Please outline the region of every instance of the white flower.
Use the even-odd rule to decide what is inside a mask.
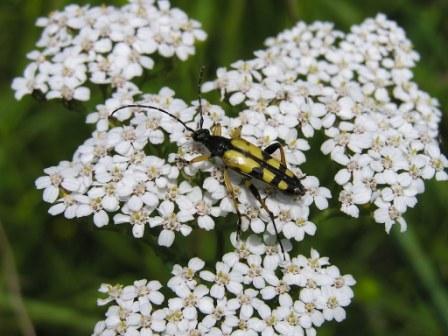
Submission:
[[[94,214],[94,224],[98,227],[106,226],[109,222],[109,217],[103,207],[102,203],[104,195],[104,190],[101,188],[91,188],[86,196],[80,195],[75,196],[75,199],[80,203],[77,209],[76,214],[77,217],[82,217]]]
[[[183,61],[195,53],[195,42],[204,40],[206,36],[199,22],[192,20],[178,8],[170,8],[169,1],[161,2],[157,7],[152,0],[143,0],[138,4],[133,2],[120,8],[112,7],[80,7],[76,5],[67,6],[63,11],[55,11],[47,18],[39,18],[36,25],[44,29],[37,43],[38,49],[28,54],[28,58],[32,61],[25,69],[23,77],[16,78],[12,85],[16,98],[21,99],[24,95],[39,91],[44,94],[47,99],[62,98],[66,100],[76,100],[85,101],[90,99],[90,91],[86,84],[90,82],[98,84],[108,84],[117,91],[125,90],[131,86],[130,80],[143,74],[144,69],[152,69],[155,63],[150,55],[157,53],[165,57],[177,57]]]
[[[164,313],[160,311],[153,312],[150,304],[141,304],[138,312],[134,312],[129,315],[126,319],[126,323],[128,327],[126,331],[126,335],[152,335],[155,333],[161,332],[165,330],[165,326]]]
[[[132,226],[132,233],[135,238],[141,238],[143,237],[146,224],[148,224],[151,218],[150,216],[154,209],[144,206],[141,203],[140,206],[136,205],[132,211],[129,206],[124,206],[121,210],[123,213],[116,214],[113,219],[115,224],[130,223]]]
[[[302,207],[294,206],[290,208],[291,216],[291,220],[286,223],[283,227],[283,232],[284,236],[288,239],[294,238],[296,241],[300,241],[304,239],[305,234],[310,235],[314,235],[317,229],[315,224],[308,220],[309,214],[309,207]]]
[[[258,234],[264,232],[266,227],[264,220],[266,220],[266,215],[258,206],[251,204],[244,204],[238,208],[240,208],[240,212],[244,214],[244,216],[242,219],[242,229],[244,232],[248,226],[253,232]],[[249,221],[249,223],[246,222]]]
[[[213,299],[205,295],[209,294],[209,289],[203,285],[199,285],[192,291],[186,288],[178,289],[176,293],[184,302],[183,304],[185,307],[183,311],[187,318],[192,319],[197,319],[197,309],[204,314],[212,314],[214,307]]]
[[[322,287],[322,297],[319,299],[320,303],[319,303],[323,310],[322,313],[326,320],[330,321],[334,319],[338,322],[340,322],[345,319],[346,315],[344,308],[350,301],[350,299],[334,288],[330,287]]]
[[[70,219],[76,218],[77,214],[78,208],[80,204],[76,199],[77,195],[67,194],[57,200],[56,204],[55,204],[49,208],[48,213],[52,215],[57,215],[63,213],[65,218]]]
[[[330,276],[333,280],[333,287],[337,289],[335,290],[342,292],[343,297],[351,298],[354,296],[353,291],[350,286],[352,286],[356,284],[356,282],[354,278],[350,275],[341,275],[339,270],[337,266],[332,265],[328,267],[327,267],[325,271],[326,274]]]
[[[330,190],[324,187],[319,187],[319,182],[317,178],[312,176],[308,176],[302,179],[302,183],[306,190],[307,190],[307,194],[304,196],[304,200],[305,204],[309,204],[312,202],[314,202],[316,206],[320,211],[328,207],[328,198],[331,198]]]
[[[183,288],[185,287],[189,289],[194,289],[197,283],[195,277],[196,273],[202,269],[205,265],[204,261],[198,258],[192,258],[188,263],[188,267],[182,267],[177,264],[173,266],[172,274],[174,275],[168,282],[167,286],[176,292],[176,288]]]
[[[191,227],[183,223],[187,222],[193,219],[191,213],[185,211],[181,211],[176,214],[174,211],[174,203],[167,200],[162,202],[159,206],[158,211],[161,216],[157,216],[149,219],[149,224],[151,228],[158,226],[162,226],[162,230],[159,236],[158,243],[162,246],[171,246],[174,240],[175,236],[175,232],[179,232],[185,236],[189,235],[191,232]]]
[[[165,314],[165,318],[167,322],[166,325],[166,332],[169,334],[184,334],[189,328],[190,322],[195,320],[194,316],[189,316],[184,313],[184,301],[178,298],[173,298],[168,300],[168,308],[164,309]]]
[[[286,145],[285,152],[286,159],[288,163],[295,165],[299,165],[305,162],[306,158],[303,152],[309,150],[310,146],[308,142],[304,139],[298,138],[298,131],[295,129],[291,129],[284,135],[279,133],[279,137],[284,139]]]
[[[273,273],[266,273],[265,278],[269,285],[263,288],[260,292],[264,300],[271,300],[279,296],[279,300],[281,301],[285,295],[289,292],[290,288],[288,284],[284,281],[280,279]]]
[[[44,189],[43,196],[44,201],[50,203],[54,203],[58,197],[60,193],[60,186],[68,191],[76,191],[78,185],[77,185],[75,177],[76,177],[78,173],[75,168],[68,161],[62,161],[58,166],[47,168],[43,171],[49,175],[40,177],[35,182],[36,187],[39,189]]]
[[[97,300],[97,304],[101,306],[109,303],[113,301],[113,300],[117,300],[120,296],[122,292],[123,286],[121,285],[115,285],[105,284],[103,283],[98,290],[99,292],[104,293],[108,295],[108,297],[104,299],[99,299]]]
[[[204,317],[205,318],[201,321],[201,325],[202,325],[209,329],[216,325],[216,323],[230,316],[235,315],[235,311],[237,308],[237,304],[233,302],[230,302],[225,298],[218,300],[212,312]]]
[[[204,262],[197,258],[190,259],[186,268],[176,264],[173,269],[173,276],[168,282],[168,286],[171,290],[167,303],[164,303],[160,283],[153,281],[140,280],[129,286],[102,284],[100,291],[107,294],[107,298],[98,301],[98,305],[110,304],[104,320],[96,324],[93,335],[113,335],[120,333],[127,335],[151,335],[158,333],[169,335],[221,335],[225,334],[238,335],[272,335],[277,334],[298,335],[302,334],[315,335],[314,327],[319,327],[327,320],[335,319],[339,321],[345,317],[345,309],[351,301],[354,292],[350,288],[356,281],[349,275],[341,275],[338,268],[329,264],[328,258],[321,257],[317,251],[311,250],[311,257],[296,255],[286,267],[290,270],[286,273],[284,266],[278,265],[271,269],[267,269],[260,263],[266,252],[257,255],[249,252],[247,259],[239,262],[235,252],[228,253],[216,265],[214,271],[202,270],[198,278],[197,272],[204,268]],[[238,285],[222,286],[222,295],[213,295],[220,281],[226,278]],[[293,269],[303,277],[303,281],[285,283],[288,277],[293,274]],[[271,284],[266,287],[257,278],[257,272]],[[252,237],[252,242],[242,241],[245,246],[257,248]],[[269,306],[265,301],[264,297],[273,290],[276,294],[270,295]],[[260,291],[255,288],[255,284],[262,287]],[[269,250],[265,245],[263,251]]]
[[[228,252],[228,258],[233,258],[237,261],[241,259],[247,259],[251,254],[260,255],[264,254],[266,252],[266,248],[259,237],[253,234],[249,236],[246,240],[237,239],[237,235],[234,231],[230,236],[230,240],[232,244],[235,249],[235,252]]]
[[[43,73],[35,74],[38,70],[38,65],[35,63],[30,63],[25,69],[23,78],[19,77],[15,78],[12,83],[12,88],[15,92],[15,99],[20,100],[24,95],[31,94],[35,90],[41,91],[42,93],[46,93],[48,89],[47,85],[45,83],[47,79],[47,74]]]
[[[446,169],[448,166],[448,161],[446,157],[441,153],[439,147],[435,146],[436,145],[432,145],[427,147],[427,151],[429,155],[429,164],[425,166],[423,173],[426,178],[431,178],[435,175],[436,179],[439,181],[444,181],[448,180],[448,175]]]
[[[177,202],[181,210],[184,210],[197,215],[198,226],[203,229],[208,230],[212,230],[215,225],[214,221],[211,216],[218,217],[221,213],[221,209],[218,207],[212,205],[213,200],[209,197],[205,195],[203,196],[200,187],[194,187],[188,194],[180,196]]]
[[[302,22],[266,41],[266,49],[255,51],[253,59],[235,62],[230,69],[219,68],[215,81],[204,84],[204,91],[220,89],[221,97],[233,105],[242,104],[246,110],[240,114],[240,121],[230,122],[237,127],[242,125],[242,134],[254,140],[259,144],[263,143],[262,134],[273,126],[280,133],[271,138],[280,137],[287,144],[285,152],[290,164],[296,165],[306,161],[302,151],[307,149],[307,143],[298,141],[301,136],[312,137],[316,129],[324,127],[327,139],[321,146],[321,151],[342,166],[334,180],[343,187],[339,198],[343,211],[352,216],[358,216],[357,204],[376,204],[376,199],[385,197],[401,210],[401,202],[407,207],[415,205],[413,192],[420,193],[424,191],[423,178],[447,179],[447,160],[440,152],[437,142],[438,126],[441,116],[438,102],[420,89],[413,81],[411,69],[419,58],[402,29],[394,22],[380,14],[358,25],[354,25],[348,33],[336,32],[330,23],[317,22],[307,25]],[[405,200],[400,192],[390,193],[398,184],[390,185],[391,176],[408,172],[413,178],[412,186],[402,191],[409,194]],[[319,209],[327,208],[326,197],[313,197]],[[308,206],[311,199],[308,193],[301,202]]]
[[[275,335],[278,330],[278,325],[282,318],[276,310],[272,310],[268,305],[262,303],[257,305],[256,309],[259,315],[260,315],[261,319],[257,318],[253,318],[249,319],[248,324],[249,327],[264,335]]]
[[[243,280],[245,284],[252,284],[256,289],[260,289],[265,287],[265,278],[271,275],[267,269],[262,265],[262,257],[258,255],[249,255],[246,261],[248,267],[244,272],[245,274]]]
[[[135,165],[135,170],[144,174],[144,179],[150,181],[154,181],[155,185],[159,188],[164,188],[168,185],[169,181],[178,177],[179,171],[176,167],[165,163],[165,160],[155,156],[146,156],[142,161],[142,162]]]
[[[137,91],[135,92],[124,92],[124,90],[113,94],[112,97],[107,99],[104,104],[100,104],[96,106],[96,111],[89,114],[86,118],[86,123],[92,123],[96,124],[96,130],[103,132],[108,130],[110,126],[109,123],[115,118],[119,120],[125,120],[129,118],[129,114],[131,113],[131,109],[123,109],[115,113],[114,116],[111,115],[114,110],[119,107],[128,104],[132,102],[132,96],[140,92]]]
[[[317,309],[317,307],[319,296],[310,293],[308,294],[301,295],[301,300],[294,301],[294,309],[300,317],[300,323],[303,328],[308,329],[313,325],[319,328],[323,324],[324,320],[323,315],[321,311]]]
[[[249,288],[243,292],[237,295],[237,297],[229,300],[229,303],[237,309],[240,309],[240,317],[245,320],[247,320],[253,316],[254,312],[254,307],[258,304],[260,304],[260,300],[257,297],[258,293],[259,292],[253,289]]]
[[[400,228],[402,232],[406,230],[407,226],[406,222],[399,211],[396,207],[387,202],[382,201],[378,199],[375,203],[378,207],[374,213],[375,220],[379,223],[384,223],[385,225],[386,232],[389,232],[393,224],[397,222],[400,224]]]
[[[142,136],[138,136],[134,127],[126,126],[128,127],[120,127],[114,128],[109,132],[108,137],[108,146],[112,146],[117,153],[123,155],[127,155],[130,151],[135,150],[139,150],[143,149],[147,141],[146,137]]]
[[[136,132],[137,134],[148,138],[149,142],[153,144],[159,144],[164,143],[165,137],[161,129],[160,129],[162,117],[158,111],[153,111],[149,110],[148,112],[144,113],[139,113],[135,115],[131,122],[136,125]]]
[[[243,275],[238,268],[233,267],[231,271],[231,266],[223,262],[217,262],[216,265],[216,275],[209,271],[201,271],[200,276],[203,279],[209,282],[213,282],[214,283],[210,291],[210,295],[215,298],[219,299],[223,298],[225,293],[225,289],[232,293],[236,295],[240,293],[243,288],[241,284],[241,280]]]
[[[157,281],[148,281],[145,279],[141,279],[143,280],[134,281],[134,284],[131,286],[127,286],[123,288],[120,296],[120,300],[127,301],[137,299],[140,304],[146,304],[151,305],[151,303],[158,305],[162,304],[164,300],[164,296],[159,290],[163,286]]]
[[[363,184],[352,185],[348,183],[344,185],[344,190],[341,191],[339,195],[339,200],[341,203],[341,211],[353,217],[357,218],[359,215],[359,208],[356,206],[359,204],[364,204],[368,202],[371,198],[372,193],[370,189]]]
[[[216,200],[220,200],[224,198],[228,195],[227,191],[224,185],[224,179],[222,170],[217,168],[216,166],[211,169],[210,175],[204,179],[203,188],[209,192],[212,198]]]

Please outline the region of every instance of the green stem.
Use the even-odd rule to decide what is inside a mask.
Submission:
[[[436,309],[438,314],[442,321],[446,331],[448,331],[448,296],[446,291],[442,286],[430,261],[424,252],[419,242],[412,229],[413,228],[408,228],[407,232],[403,234],[396,231],[398,230],[393,230],[393,235],[397,242],[402,252],[406,257],[408,261],[412,266],[417,275],[427,292],[429,293],[432,303]]]
[[[299,12],[299,6],[298,1],[294,0],[285,0],[285,1],[287,12],[289,16],[293,23],[296,23],[299,19],[300,17]]]

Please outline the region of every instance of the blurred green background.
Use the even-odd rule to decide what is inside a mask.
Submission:
[[[77,146],[87,138],[92,128],[84,123],[85,113],[67,109],[58,102],[39,103],[28,96],[19,102],[14,101],[10,85],[12,78],[21,74],[26,63],[25,54],[31,50],[40,32],[34,25],[35,19],[70,3],[64,0],[1,0],[0,5],[0,134],[0,246],[1,259],[0,288],[0,335],[21,335],[24,323],[19,317],[20,306],[11,294],[20,283],[25,308],[38,335],[89,335],[95,322],[104,316],[105,309],[96,307],[97,287],[103,282],[127,283],[140,278],[166,280],[174,260],[178,263],[195,254],[211,263],[230,246],[220,243],[233,227],[220,224],[214,233],[196,232],[184,240],[176,239],[176,249],[183,252],[167,258],[167,249],[151,247],[148,231],[145,240],[134,240],[126,227],[118,231],[112,228],[97,230],[89,219],[69,220],[47,214],[48,205],[41,200],[41,192],[34,189],[34,180],[41,175],[44,168],[70,158]],[[355,299],[347,312],[348,319],[340,324],[332,322],[319,329],[319,335],[448,335],[448,237],[447,184],[431,181],[415,209],[407,212],[408,232],[402,235],[395,230],[389,235],[367,215],[356,221],[338,213],[323,213],[314,218],[318,226],[317,235],[296,247],[301,253],[308,254],[311,246],[316,248],[344,272],[353,274],[358,282],[355,288]],[[422,58],[415,71],[415,79],[423,89],[439,99],[444,110],[448,110],[448,1],[376,0],[372,1],[280,0],[263,1],[227,0],[181,0],[173,3],[201,22],[209,35],[208,41],[199,45],[197,55],[184,63],[178,62],[168,65],[173,69],[165,77],[153,79],[144,89],[153,92],[165,84],[175,89],[178,96],[188,101],[196,98],[195,84],[200,66],[206,65],[209,79],[217,67],[227,65],[236,60],[250,58],[254,50],[261,48],[264,39],[292,26],[297,19],[333,21],[338,29],[344,30],[370,16],[382,11],[404,28]],[[311,152],[305,170],[317,176],[330,186],[334,186],[327,166],[317,164],[322,158],[317,149]],[[447,123],[445,119],[442,129],[445,145],[447,140]],[[101,1],[91,0],[76,3],[98,5]],[[120,5],[126,2],[115,0],[107,4]],[[19,278],[13,277],[15,268]],[[313,145],[320,146],[317,138]]]

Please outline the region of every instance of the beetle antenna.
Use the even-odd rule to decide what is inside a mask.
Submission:
[[[139,104],[127,104],[129,105],[124,105],[112,111],[112,115],[116,112],[123,109],[128,108],[140,108],[151,109],[156,110],[165,114],[169,116],[174,119],[180,123],[189,131],[193,133],[196,131],[191,128],[192,127],[187,126],[187,124],[181,120],[176,116],[161,108],[155,106]]]
[[[204,72],[205,70],[205,66],[202,66],[200,70],[198,82],[198,88],[197,86],[198,91],[199,105],[200,119],[199,128],[202,129],[203,127],[204,120],[203,113],[202,102],[201,87],[203,79]]]

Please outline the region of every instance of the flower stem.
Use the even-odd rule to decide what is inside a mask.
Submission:
[[[285,0],[285,4],[286,6],[287,12],[292,22],[296,22],[299,21],[300,16],[299,13],[299,6],[298,1],[292,0]]]
[[[432,302],[443,324],[445,331],[448,331],[448,296],[446,291],[442,286],[429,259],[422,249],[420,244],[412,229],[408,227],[407,232],[403,234],[398,232],[397,230],[393,230],[393,234],[402,252],[414,269],[423,286],[429,294]]]

